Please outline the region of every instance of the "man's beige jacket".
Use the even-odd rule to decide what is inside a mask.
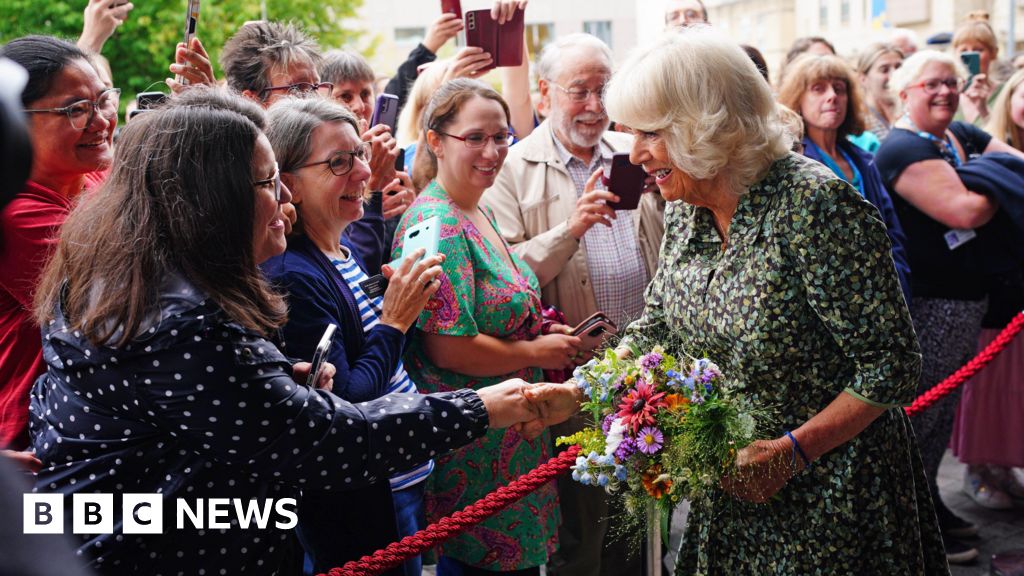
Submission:
[[[546,120],[526,138],[512,147],[494,185],[483,193],[481,203],[493,210],[502,234],[515,252],[527,262],[540,280],[543,303],[554,305],[564,312],[570,325],[575,325],[596,311],[597,306],[589,275],[586,255],[583,246],[568,231],[567,222],[575,209],[577,198],[574,184],[556,149],[551,128]],[[656,271],[659,250],[664,230],[663,215],[665,203],[660,194],[644,194],[633,219],[639,247],[651,279]],[[608,131],[601,140],[614,152],[628,152],[632,144],[631,135]]]

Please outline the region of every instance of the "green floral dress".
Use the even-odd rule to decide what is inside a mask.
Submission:
[[[418,329],[426,333],[470,337],[481,333],[507,340],[530,340],[539,335],[542,321],[539,284],[532,270],[513,253],[514,268],[507,265],[506,261],[436,183],[429,185],[403,217],[395,236],[394,258],[400,256],[405,229],[434,215],[442,218],[439,251],[446,254],[440,288],[426,306],[417,323]],[[494,430],[462,449],[435,459],[436,468],[427,481],[425,503],[427,518],[430,523],[461,509],[540,465],[552,456],[548,432],[530,442],[510,429]],[[502,512],[441,545],[440,553],[471,565],[494,571],[511,571],[544,565],[557,545],[557,528],[560,520],[555,482],[551,482]],[[426,355],[421,338],[414,338],[403,360],[410,376],[423,393],[482,387],[517,377],[534,383],[542,379],[541,369],[527,368],[496,377],[474,377],[439,368]],[[486,214],[493,224],[493,214]]]
[[[802,425],[844,391],[872,405],[890,408],[858,436],[827,454],[794,478],[767,504],[739,501],[718,490],[692,504],[676,569],[676,575],[948,574],[943,548],[912,430],[902,407],[912,401],[920,368],[919,349],[890,255],[890,243],[876,209],[824,167],[792,153],[774,163],[768,174],[742,197],[730,225],[728,245],[724,250],[709,211],[680,203],[669,204],[658,272],[648,289],[645,315],[627,329],[631,337],[680,343],[688,353],[708,355],[749,397],[778,409],[778,435]]]

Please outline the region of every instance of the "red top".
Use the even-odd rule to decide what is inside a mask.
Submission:
[[[29,391],[36,378],[46,370],[41,353],[41,332],[32,317],[32,299],[43,269],[57,241],[59,231],[75,200],[33,182],[28,182],[25,187],[0,214],[0,301],[0,448],[25,449],[28,445]],[[86,189],[92,189],[102,181],[104,174],[94,173],[86,176]]]

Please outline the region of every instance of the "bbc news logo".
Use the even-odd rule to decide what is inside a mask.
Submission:
[[[232,518],[239,528],[248,529],[252,527],[263,530],[270,526],[282,530],[293,529],[297,524],[297,503],[295,498],[252,500],[217,498],[189,500],[178,498],[174,504],[176,529],[233,529]],[[121,534],[163,534],[164,499],[160,494],[126,493],[121,496]],[[116,512],[113,494],[72,494],[72,534],[113,534]],[[61,534],[65,532],[64,496],[60,494],[23,494],[23,533],[28,534]]]

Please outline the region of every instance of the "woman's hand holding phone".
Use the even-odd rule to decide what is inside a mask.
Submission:
[[[516,11],[521,9],[525,10],[529,0],[495,0],[494,5],[491,10],[491,15],[500,25],[512,19]]]
[[[176,75],[188,80],[187,86],[172,78],[167,78],[165,82],[173,92],[178,93],[189,86],[200,84],[211,86],[216,86],[216,81],[209,55],[197,37],[193,37],[188,48],[182,43],[178,43],[175,53],[175,62],[169,66],[169,70]]]
[[[336,367],[329,362],[323,362],[320,371],[316,388],[331,391],[333,388],[333,379],[336,374]],[[312,368],[312,363],[308,362],[299,362],[293,365],[292,379],[299,384],[306,384]]]
[[[486,72],[493,61],[492,56],[479,47],[473,46],[468,46],[461,49],[452,60],[448,62],[448,67],[443,77],[442,83],[461,77],[476,78]]]
[[[395,161],[400,150],[387,125],[379,124],[370,128],[362,134],[361,139],[371,144],[370,165],[371,174],[368,185],[372,191],[382,190],[396,178]]]
[[[440,286],[439,276],[444,272],[441,266],[444,260],[444,254],[439,254],[420,260],[426,249],[420,248],[409,257],[404,258],[397,270],[386,264],[382,268],[382,274],[390,281],[384,295],[380,322],[404,333],[415,323],[426,304]]]
[[[84,12],[84,24],[82,33],[77,43],[78,47],[100,54],[105,43],[118,27],[125,22],[130,12],[134,7],[133,3],[122,0],[89,0]]]
[[[529,342],[531,351],[531,366],[549,370],[569,369],[575,366],[582,344],[580,338],[566,334],[549,333],[538,337]]]
[[[435,55],[448,40],[454,38],[464,28],[464,24],[462,20],[458,15],[446,12],[441,14],[439,18],[434,21],[428,29],[423,41],[423,45]]]
[[[400,216],[410,207],[416,196],[410,177],[406,172],[396,172],[396,178],[387,186],[383,188],[383,218],[386,220]]]

